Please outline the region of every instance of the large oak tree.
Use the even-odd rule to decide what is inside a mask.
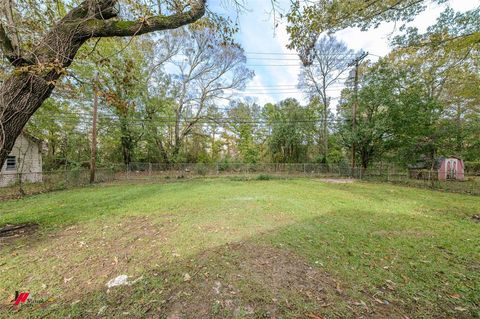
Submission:
[[[40,37],[34,38],[27,47],[23,48],[20,40],[22,36],[19,31],[25,30],[18,26],[12,6],[12,1],[2,1],[2,20],[0,20],[0,47],[4,56],[11,64],[10,72],[0,87],[0,168],[12,148],[16,139],[29,119],[42,104],[51,94],[55,87],[58,79],[66,73],[66,68],[71,65],[80,47],[91,38],[116,37],[130,37],[161,30],[174,29],[194,22],[199,19],[205,14],[206,6],[206,0],[192,0],[187,3],[183,3],[175,1],[170,4],[168,12],[163,14],[158,10],[155,15],[145,15],[138,19],[120,18],[119,0],[85,0],[65,13],[63,17],[52,23],[42,25],[43,33]],[[27,8],[20,8],[17,12],[32,12]],[[43,6],[48,8],[48,3]],[[135,5],[129,2],[129,6]]]

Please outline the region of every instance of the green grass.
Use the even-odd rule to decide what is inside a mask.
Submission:
[[[18,309],[0,308],[0,317],[95,317],[99,311],[106,317],[172,317],[184,315],[188,318],[261,318],[276,315],[280,318],[304,318],[312,315],[339,318],[365,316],[369,317],[452,318],[480,318],[480,224],[473,221],[470,216],[480,213],[480,198],[383,184],[331,184],[309,179],[260,180],[238,181],[223,179],[199,180],[162,184],[129,184],[91,187],[50,193],[0,203],[0,227],[6,224],[36,223],[40,226],[36,234],[2,243],[0,255],[0,302],[8,300],[15,290],[29,291],[33,298],[54,298],[55,302],[43,309],[33,305],[24,305]],[[127,274],[133,279],[143,277],[136,284],[114,288],[107,293],[105,282],[121,274]],[[222,288],[219,294],[211,291],[219,282]],[[191,280],[183,281],[186,273],[190,274]]]

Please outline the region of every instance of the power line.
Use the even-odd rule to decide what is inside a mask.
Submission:
[[[278,124],[307,123],[320,123],[324,118],[295,119],[297,120],[277,120],[255,119],[237,119],[228,117],[218,118],[207,118],[203,117],[198,119],[192,118],[182,118],[178,120],[179,122],[188,123],[195,121],[198,124]],[[178,121],[174,118],[159,118],[154,120],[148,119],[129,119],[129,124],[142,124],[142,125],[150,123],[161,124],[173,124]],[[87,124],[91,124],[92,115],[81,118],[76,118],[66,115],[62,115],[57,117],[48,116],[48,119],[59,120],[64,120],[69,119],[78,121],[80,123]],[[119,120],[119,117],[108,116],[104,115],[99,115],[98,120]],[[328,123],[337,123],[342,120],[337,119],[329,119]],[[42,115],[35,115],[35,117],[45,117]]]
[[[280,94],[299,94],[303,92],[301,91],[278,91],[274,92],[236,92],[232,94],[249,95],[263,95]]]
[[[55,117],[49,114],[35,114],[34,117],[42,117],[52,119],[66,118],[77,119],[86,119],[90,120],[92,118],[92,114],[90,113],[71,112],[68,114],[59,114],[59,116]],[[121,116],[113,114],[98,113],[98,119],[113,119],[115,120],[120,118]],[[175,117],[167,116],[160,116],[155,119],[163,121],[175,121],[176,119]],[[214,120],[232,120],[233,117],[218,117]],[[182,120],[190,121],[195,120],[195,117],[182,117]],[[308,121],[317,119],[319,120],[322,118],[307,118]],[[225,109],[226,110],[235,110],[235,108]],[[300,120],[303,121],[305,120]]]
[[[285,94],[303,94],[306,92],[299,90],[297,91],[285,91],[267,92],[239,92],[233,93],[231,94],[246,95],[253,95],[251,96],[260,95],[266,95]],[[331,99],[337,99],[332,97],[331,97]]]
[[[321,120],[290,121],[212,121],[204,121],[200,120],[193,123],[186,121],[181,121],[180,124],[183,125],[188,125],[192,124],[195,126],[210,126],[215,125],[224,126],[241,125],[262,126],[266,128],[271,127],[282,125],[307,124],[321,124],[325,123]],[[163,125],[174,125],[176,122],[147,122],[129,121],[129,127],[138,127],[143,128],[148,127],[148,125],[162,126]],[[77,124],[87,128],[91,127],[91,121],[78,121]],[[333,126],[343,123],[339,121],[328,121],[327,123]],[[111,126],[102,126],[100,121],[99,123],[102,129],[108,129],[113,127]]]
[[[301,67],[301,64],[246,64],[247,67]]]
[[[245,54],[248,55],[269,55],[288,56],[298,56],[298,53],[294,53],[276,52],[257,52],[245,51]],[[316,55],[325,56],[356,56],[358,55],[354,53],[348,54],[339,53],[335,53],[333,54],[318,54]]]
[[[247,60],[273,60],[290,61],[301,61],[298,59],[281,58],[265,58],[251,57],[247,57]]]
[[[282,61],[299,61],[298,67],[302,65],[300,59],[278,58],[264,57],[266,58],[260,57],[250,57],[246,56],[248,62],[248,60]],[[296,64],[285,65],[283,64],[251,64],[253,65],[246,64],[246,66],[297,66]],[[97,62],[93,61],[90,61],[74,60],[74,64],[87,65],[91,65]],[[322,55],[325,56],[342,56],[346,57],[342,60],[351,60],[351,58],[357,56],[353,54],[346,55],[342,54],[334,54],[332,55]],[[171,59],[163,62],[164,64],[171,63],[178,63],[189,62],[184,60],[175,60]],[[132,58],[127,58],[123,60],[129,60],[137,62],[146,62],[148,59]],[[380,57],[378,54],[374,56]],[[268,54],[267,52],[263,54]],[[261,53],[256,53],[259,54]],[[370,54],[373,55],[375,54]]]
[[[264,88],[260,87],[256,88],[252,87],[247,87],[248,91],[243,91],[236,89],[228,89],[228,91],[236,91],[236,93],[244,93],[248,94],[250,93],[254,94],[259,92],[256,91],[266,91],[266,93],[271,92],[287,92],[285,93],[294,92],[301,92],[304,90],[303,89],[295,87],[290,87],[280,88],[282,87],[276,88],[271,87],[269,88]],[[335,86],[329,87],[328,86],[327,91],[336,91],[344,88],[344,86],[342,85],[337,85],[339,86]]]
[[[294,56],[298,56],[298,54],[297,53],[293,53],[275,52],[253,52],[245,51],[245,54],[258,55],[279,55]]]
[[[251,86],[247,84],[247,87],[252,87],[250,88],[257,87],[263,88],[276,87],[297,87],[297,84],[291,84],[275,85],[261,85]]]

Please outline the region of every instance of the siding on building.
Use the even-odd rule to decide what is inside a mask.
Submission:
[[[17,139],[10,154],[11,158],[9,167],[7,168],[8,161],[6,161],[1,170],[0,177],[0,187],[5,187],[19,181],[18,180],[20,175],[23,182],[42,182],[42,165],[41,142],[23,133],[17,138]],[[12,167],[13,157],[15,158],[15,167]]]

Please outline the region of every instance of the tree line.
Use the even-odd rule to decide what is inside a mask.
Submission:
[[[132,1],[121,5],[129,10],[118,10],[117,0],[87,0],[78,5],[62,0],[54,7],[19,1],[20,7],[5,6],[0,35],[4,55],[1,94],[2,151],[0,157],[3,161],[16,136],[24,127],[49,145],[44,160],[47,170],[61,167],[89,166],[91,142],[92,106],[95,94],[98,100],[98,164],[141,162],[207,162],[230,161],[250,163],[270,162],[287,163],[297,162],[348,163],[353,160],[365,169],[375,161],[387,161],[406,164],[423,161],[433,164],[440,155],[458,155],[469,161],[480,161],[480,135],[479,8],[461,14],[446,8],[435,24],[422,33],[413,28],[405,28],[391,43],[393,50],[388,56],[378,59],[368,56],[359,63],[353,75],[352,60],[362,53],[353,51],[331,34],[350,25],[368,29],[384,21],[408,22],[426,7],[427,1],[401,0],[392,5],[383,3],[320,1],[313,6],[310,2],[294,1],[286,17],[291,48],[297,50],[303,64],[299,79],[291,79],[303,91],[308,102],[303,104],[293,98],[260,106],[253,98],[240,98],[238,94],[255,75],[247,66],[245,51],[234,40],[237,26],[229,20],[214,14],[201,18],[205,12],[205,2],[168,1],[154,6],[144,6]],[[339,102],[335,105],[330,91],[339,85],[344,85]],[[158,30],[165,30],[153,35],[138,36]]]
[[[49,144],[45,164],[52,169],[65,166],[88,166],[90,153],[92,81],[98,81],[100,103],[99,122],[98,160],[100,164],[140,162],[182,163],[189,162],[211,163],[223,161],[250,163],[289,163],[310,162],[349,165],[352,147],[354,145],[357,165],[367,169],[372,162],[385,161],[407,165],[422,161],[433,163],[439,155],[457,155],[469,161],[480,161],[480,120],[478,111],[480,80],[477,52],[438,52],[433,56],[428,49],[406,50],[400,46],[387,56],[374,61],[367,57],[358,67],[358,90],[355,94],[351,62],[354,53],[345,44],[330,36],[318,38],[312,63],[303,67],[298,79],[294,79],[309,101],[305,106],[293,98],[260,106],[253,98],[240,98],[234,92],[243,89],[254,73],[246,67],[246,56],[239,44],[227,44],[213,29],[185,27],[156,38],[135,39],[132,43],[116,40],[102,43],[90,57],[93,62],[74,64],[75,76],[64,83],[63,93],[54,95],[32,119],[27,128]],[[329,86],[340,81],[344,86],[336,111],[332,105]],[[352,126],[353,103],[357,103],[356,126]]]

